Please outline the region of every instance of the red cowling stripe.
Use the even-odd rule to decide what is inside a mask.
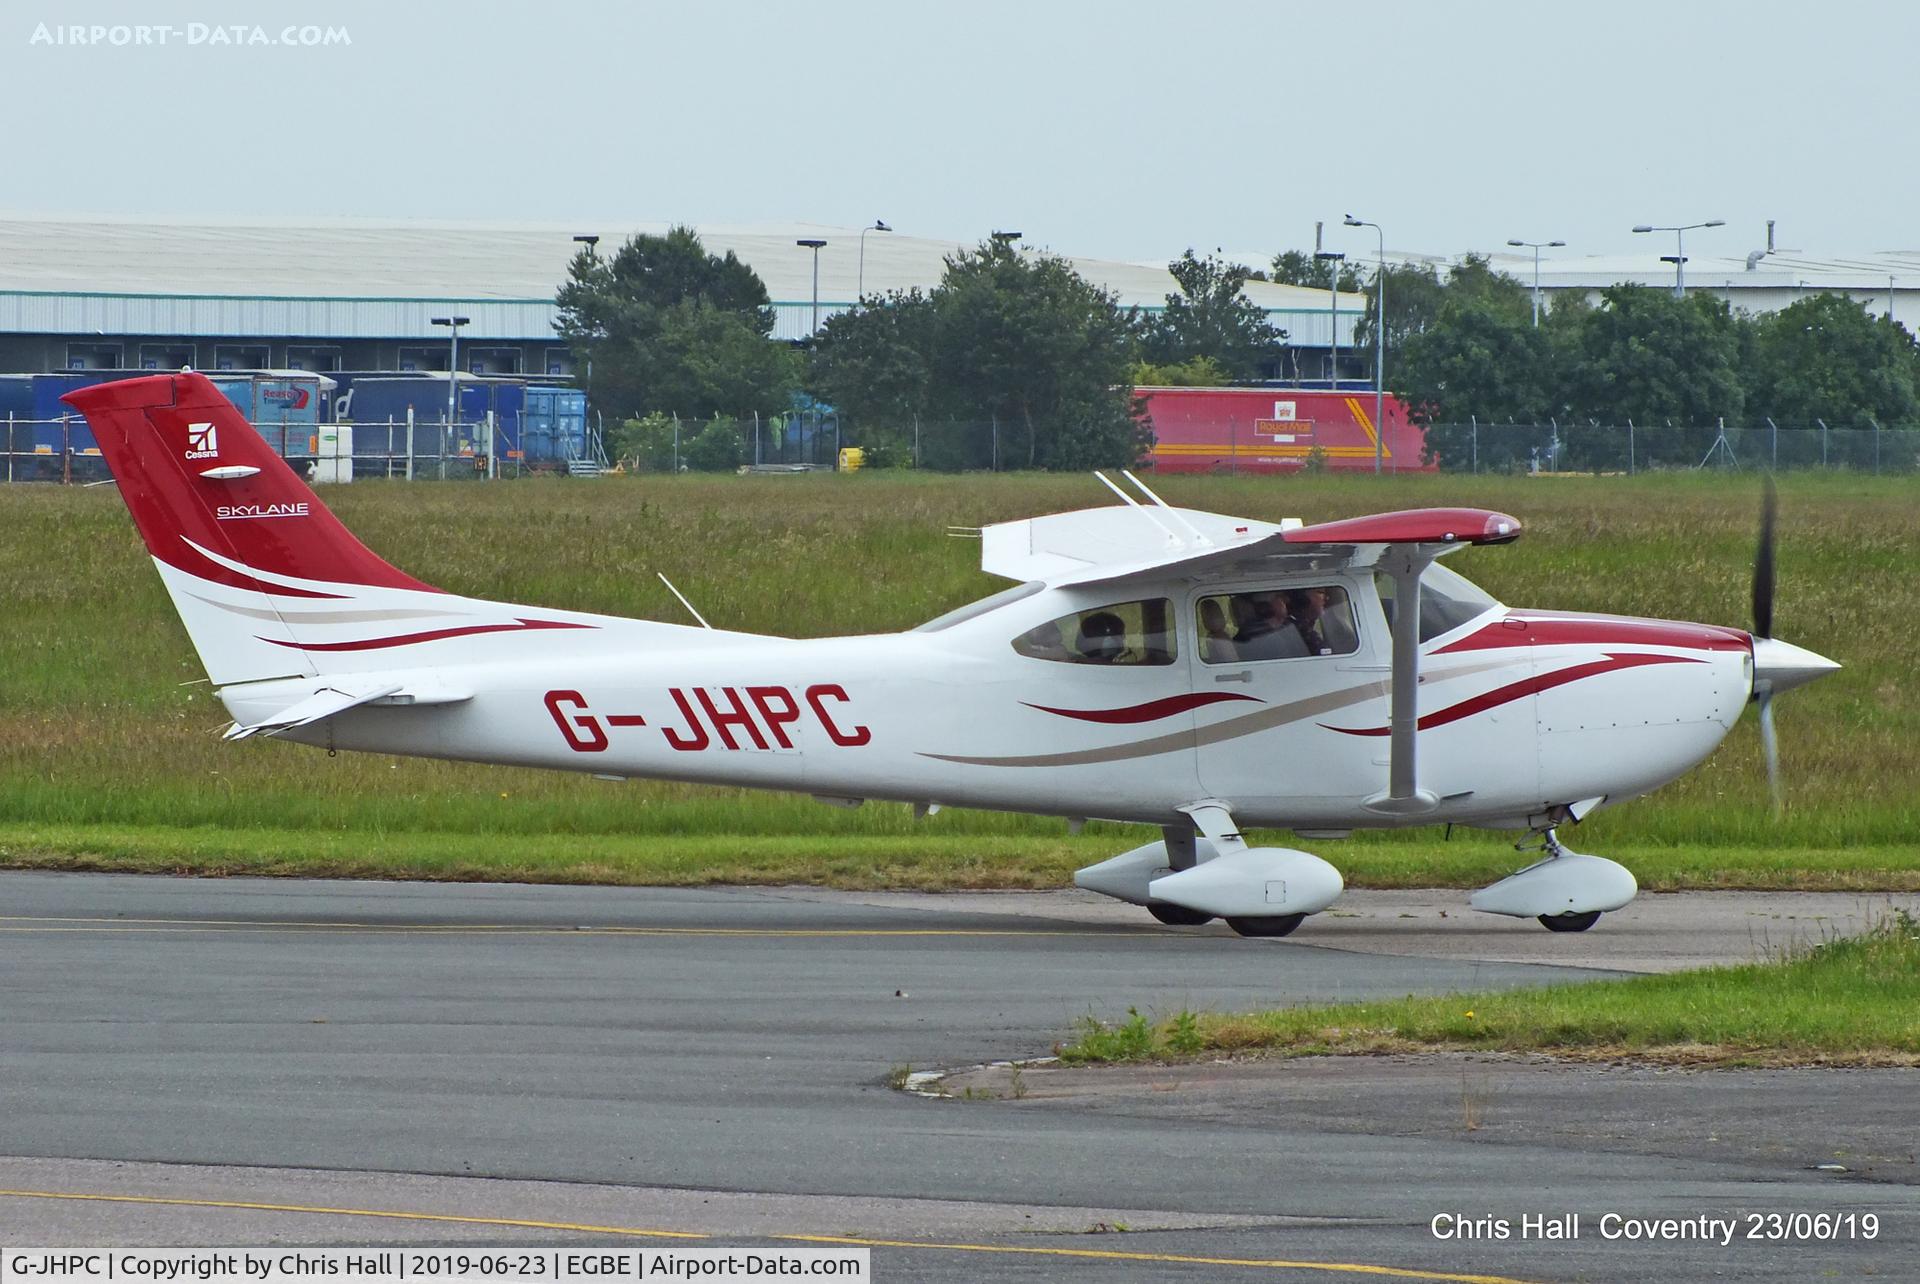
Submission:
[[[520,619],[513,623],[455,627],[396,636],[330,643],[304,643],[263,637],[259,640],[286,647],[311,651],[333,652],[381,649],[471,635],[507,631],[594,628],[598,626],[581,623]]]
[[[1098,710],[1072,710],[1027,703],[1027,707],[1064,717],[1105,724],[1134,724],[1153,721],[1216,703],[1235,701],[1265,702],[1251,695],[1236,693],[1215,692],[1177,695],[1122,708]]]
[[[1420,717],[1417,729],[1424,730],[1450,723],[1548,689],[1600,674],[1653,664],[1704,662],[1695,658],[1648,654],[1610,655],[1605,660],[1591,662],[1512,683],[1460,702],[1445,709]],[[1357,736],[1388,736],[1390,727],[1353,729],[1322,725],[1326,729]]]
[[[1720,626],[1619,616],[1583,616],[1529,611],[1499,619],[1467,636],[1436,650],[1433,654],[1447,654],[1478,650],[1573,644],[1614,645],[1656,645],[1713,651],[1739,651],[1751,648],[1750,636],[1739,630]],[[1524,624],[1524,629],[1508,627],[1512,623]]]

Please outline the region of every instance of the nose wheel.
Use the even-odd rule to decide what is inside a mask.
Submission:
[[[1305,914],[1298,913],[1289,915],[1244,917],[1229,917],[1224,920],[1234,932],[1245,937],[1283,937],[1294,931],[1305,918]]]
[[[1555,932],[1584,932],[1593,926],[1599,919],[1601,915],[1599,911],[1590,911],[1582,913],[1567,913],[1551,915],[1538,915],[1538,921],[1549,930]]]

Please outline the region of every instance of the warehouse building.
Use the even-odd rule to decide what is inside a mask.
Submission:
[[[1775,229],[1770,222],[1745,234],[1733,226],[1688,230],[1685,241],[1684,283],[1687,291],[1725,300],[1735,311],[1761,315],[1778,311],[1805,297],[1826,293],[1847,297],[1877,316],[1891,314],[1911,331],[1920,332],[1920,250],[1831,253],[1776,247]],[[1637,236],[1635,253],[1584,256],[1565,248],[1545,248],[1538,262],[1538,285],[1544,309],[1558,297],[1575,296],[1597,304],[1604,289],[1623,283],[1670,289],[1676,284],[1676,237],[1670,230]],[[1486,255],[1490,266],[1531,288],[1536,280],[1533,250],[1504,248]],[[1389,261],[1433,267],[1443,275],[1455,260],[1443,256],[1389,251]]]
[[[573,375],[573,355],[555,338],[553,297],[583,236],[598,237],[605,253],[636,232],[665,233],[667,223],[599,226],[321,220],[169,221],[93,217],[0,219],[0,371],[162,369],[406,372],[449,369],[449,330],[432,319],[460,315],[459,364],[464,373],[552,378]],[[945,258],[968,244],[888,230],[783,224],[698,228],[710,252],[734,252],[761,276],[774,302],[776,339],[795,341],[866,293],[932,287],[941,279]],[[1365,300],[1342,293],[1336,313],[1328,292],[1253,281],[1246,289],[1301,354],[1326,351],[1331,333],[1350,349]],[[1131,306],[1157,310],[1178,287],[1164,267],[1073,257],[1075,269]],[[1303,371],[1320,368],[1315,359],[1296,359]]]

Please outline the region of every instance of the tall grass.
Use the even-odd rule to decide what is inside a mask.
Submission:
[[[1059,854],[1057,821],[951,811],[917,829],[904,808],[827,809],[800,798],[666,784],[612,785],[563,774],[321,752],[264,740],[224,745],[215,733],[226,722],[114,490],[11,486],[0,498],[0,823],[23,826],[207,827],[488,837],[580,835],[650,839],[706,835],[884,838],[910,845],[917,835],[1025,840]],[[716,625],[810,635],[901,629],[1002,586],[977,570],[978,544],[946,538],[946,529],[1105,502],[1090,479],[1071,476],[942,477],[868,473],[767,478],[655,477],[461,484],[356,483],[324,497],[373,548],[425,580],[462,593],[558,607],[680,620],[685,614],[653,575],[664,570]],[[1920,488],[1913,480],[1803,474],[1783,481],[1777,634],[1842,660],[1845,671],[1778,701],[1789,812],[1772,819],[1751,717],[1703,767],[1653,798],[1590,820],[1573,842],[1584,849],[1899,848],[1903,865],[1920,831],[1920,537]],[[1329,519],[1392,507],[1473,503],[1519,514],[1529,533],[1517,547],[1463,553],[1451,563],[1510,603],[1745,624],[1758,498],[1750,479],[1691,474],[1592,479],[1420,477],[1164,478],[1156,484],[1171,502],[1264,518]],[[1369,838],[1383,848],[1433,847],[1433,830]]]

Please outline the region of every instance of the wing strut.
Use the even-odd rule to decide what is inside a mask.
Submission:
[[[1421,576],[1439,552],[1418,544],[1391,545],[1377,565],[1394,579],[1394,603],[1392,649],[1389,780],[1387,792],[1370,797],[1364,804],[1368,810],[1395,815],[1419,815],[1437,808],[1438,796],[1418,786],[1417,749],[1420,661]]]

